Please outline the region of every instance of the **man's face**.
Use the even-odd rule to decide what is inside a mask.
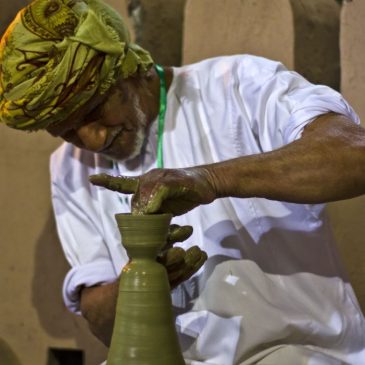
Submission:
[[[96,96],[88,102],[64,121],[48,127],[47,131],[55,137],[60,137],[80,148],[99,153],[117,160],[125,160],[137,156],[140,152],[146,135],[147,121],[146,109],[142,104],[140,97],[126,86],[111,89],[106,97]]]

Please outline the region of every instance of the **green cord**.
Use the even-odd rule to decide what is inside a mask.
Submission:
[[[166,112],[167,100],[167,94],[166,85],[165,72],[162,66],[155,64],[155,68],[160,80],[160,105],[159,112],[158,129],[157,152],[157,168],[164,168],[163,155],[163,137],[165,117]]]

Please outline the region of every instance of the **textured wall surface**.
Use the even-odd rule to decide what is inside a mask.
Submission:
[[[275,0],[271,1],[247,0],[187,0],[185,15],[183,45],[183,63],[188,64],[205,58],[222,55],[243,53],[247,53],[270,58],[280,60],[290,68],[294,68],[294,25],[290,1]]]
[[[183,16],[185,0],[128,0],[130,18],[133,24],[136,42],[143,47],[150,51],[156,63],[167,65],[176,66],[181,64],[181,50],[182,38]]]
[[[365,15],[365,1],[357,0],[344,2],[341,15],[341,35],[340,39],[341,49],[341,67],[342,71],[341,84],[341,90],[347,98],[351,99],[351,103],[361,118],[363,126],[365,127],[365,104],[364,100],[365,90],[365,69],[364,65],[365,55],[365,25],[364,21]]]
[[[210,57],[230,54],[247,53],[282,61],[288,68],[296,70],[313,82],[326,84],[338,88],[339,80],[339,52],[338,48],[339,16],[340,7],[334,0],[291,0],[274,0],[270,1],[250,0],[188,0],[185,15],[183,46],[183,63],[186,64]]]
[[[24,365],[46,365],[48,348],[76,348],[85,350],[88,365],[95,365],[102,360],[105,350],[90,334],[83,320],[69,313],[64,306],[61,295],[62,281],[69,268],[63,256],[57,237],[50,200],[48,164],[49,155],[60,142],[43,132],[28,134],[0,126],[0,144],[1,148],[0,161],[2,177],[0,181],[1,213],[0,243],[2,248],[0,258],[0,286],[1,290],[0,313],[0,336],[6,340]]]
[[[340,8],[339,4],[332,0],[289,0],[292,8],[295,33],[294,38],[294,69],[314,83],[326,84],[338,90],[339,89],[340,75],[339,32],[339,26]]]
[[[365,53],[365,33],[364,29],[365,7],[365,2],[360,0],[344,1],[341,16],[341,35],[340,39],[341,51],[341,90],[344,95],[351,103],[355,110],[359,115],[362,121],[362,124],[365,128],[365,69],[364,65]],[[365,211],[365,196],[354,199],[336,203],[331,205],[330,210],[335,232],[338,240],[339,246],[355,290],[364,311],[365,309],[365,227],[364,223]]]

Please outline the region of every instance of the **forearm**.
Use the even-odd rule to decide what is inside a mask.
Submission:
[[[88,322],[91,332],[102,342],[108,347],[109,347],[112,335],[118,291],[119,281],[104,285],[87,288],[83,288],[81,294],[81,303],[80,303],[82,315]]]
[[[280,149],[262,154],[243,157],[215,164],[202,167],[208,173],[209,179],[215,190],[217,197],[256,197],[300,203],[318,203],[349,198],[365,193],[365,130],[355,125],[341,116],[328,114],[319,118],[306,128],[302,138]]]
[[[213,164],[198,166],[182,169],[154,169],[138,177],[114,177],[103,174],[92,176],[91,180],[94,184],[124,193],[133,193],[132,210],[137,214],[146,214],[166,212],[176,215],[183,214],[202,204],[208,204],[217,198],[228,197],[248,198],[255,197],[305,204],[326,202],[354,197],[365,193],[365,130],[343,116],[332,114],[327,114],[318,118],[305,128],[302,138],[281,148],[271,152],[242,157]]]

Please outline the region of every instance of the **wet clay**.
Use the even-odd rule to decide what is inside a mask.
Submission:
[[[119,291],[116,312],[116,316],[111,344],[108,356],[107,365],[185,365],[179,345],[175,329],[170,292],[170,287],[165,267],[156,261],[156,255],[166,242],[167,232],[172,216],[168,214],[144,215],[117,214],[116,219],[121,233],[123,245],[127,251],[130,261],[124,268],[120,278]]]

